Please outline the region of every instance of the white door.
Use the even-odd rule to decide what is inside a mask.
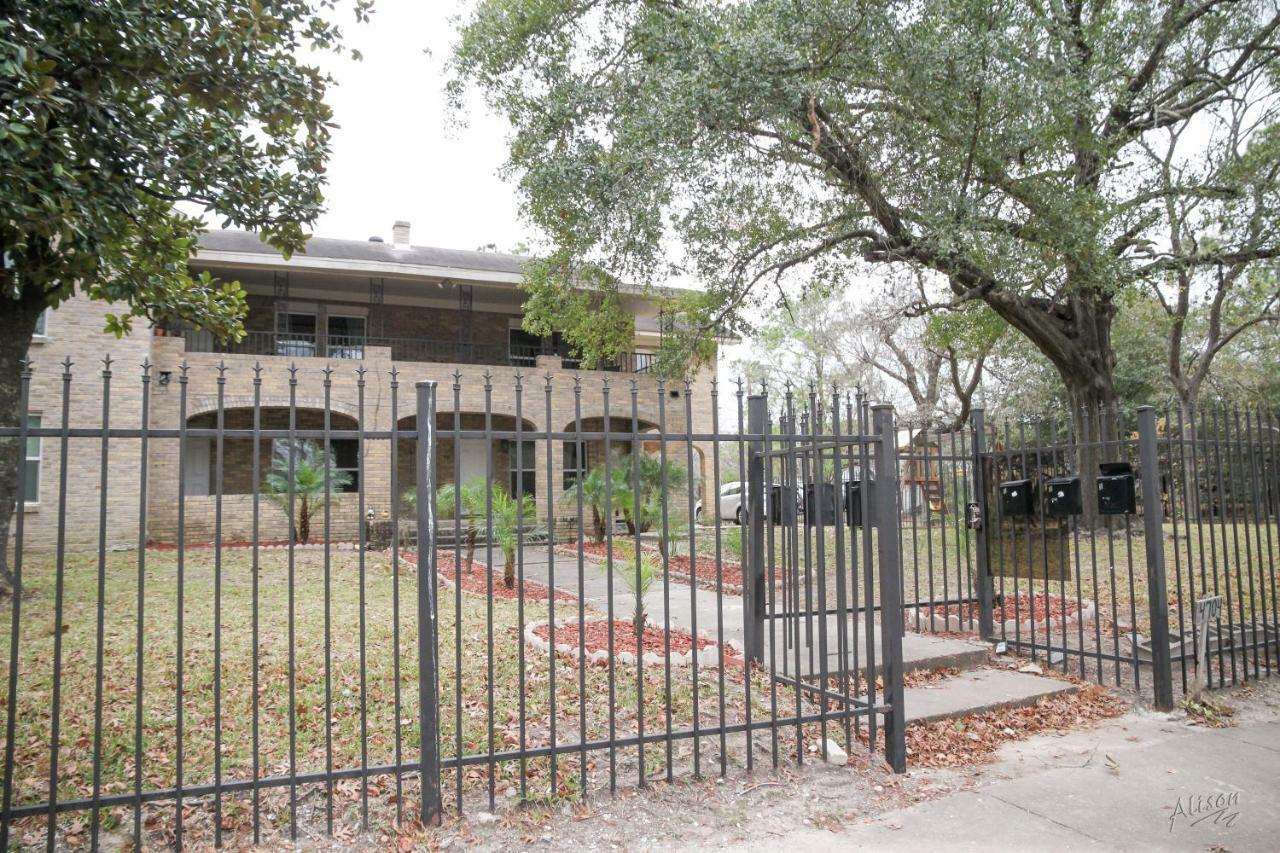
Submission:
[[[210,488],[210,464],[211,438],[187,438],[183,463],[183,477],[186,496],[208,496]]]
[[[459,468],[460,482],[464,484],[474,478],[484,479],[486,472],[487,446],[484,439],[460,439],[457,459]]]

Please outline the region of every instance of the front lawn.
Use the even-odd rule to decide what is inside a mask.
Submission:
[[[142,719],[144,790],[175,787],[177,780],[177,597],[183,591],[182,773],[185,787],[210,783],[215,773],[215,636],[221,636],[221,772],[224,780],[253,778],[253,631],[255,604],[258,622],[258,757],[260,777],[290,773],[290,672],[294,673],[294,768],[300,773],[396,763],[396,729],[401,735],[399,760],[412,763],[419,756],[416,568],[402,561],[396,615],[396,578],[388,554],[364,554],[362,667],[360,554],[333,549],[327,586],[324,551],[299,548],[291,565],[286,549],[260,551],[256,602],[250,549],[224,548],[221,560],[221,631],[215,634],[215,550],[187,549],[180,578],[176,551],[145,552]],[[47,799],[56,637],[61,639],[58,794],[61,800],[92,795],[98,564],[93,555],[72,555],[65,562],[61,630],[55,630],[57,572],[53,560],[27,560],[21,616],[14,803],[37,803]],[[550,745],[552,663],[520,642],[518,602],[440,583],[440,740],[443,759],[514,749],[520,741],[519,697],[525,700],[525,744],[532,748]],[[133,787],[138,588],[138,553],[108,553],[105,565],[105,600],[101,789],[104,794],[128,793]],[[607,738],[611,723],[608,667],[577,667],[558,658],[555,665],[557,744]],[[672,730],[692,727],[694,686],[690,669],[672,669],[670,709],[664,700],[665,666],[646,665],[644,677],[644,723],[647,735]],[[497,762],[491,788],[499,802],[515,797],[544,798],[553,793],[548,758],[529,758],[522,790],[518,761]],[[612,726],[620,738],[637,732],[637,677],[634,665],[614,670]],[[298,787],[300,834],[323,832],[327,800],[323,784]],[[252,795],[239,792],[223,797],[223,831],[246,840],[252,829]],[[376,826],[396,817],[396,777],[382,774],[370,781],[371,820]],[[467,810],[488,808],[491,779],[487,761],[466,766],[462,779]],[[704,665],[698,675],[700,725],[717,726],[720,673]],[[262,794],[263,831],[288,832],[288,787]],[[143,807],[147,830],[158,844],[172,840],[175,806],[166,800]],[[185,804],[186,842],[207,839],[213,818],[212,797]],[[742,668],[729,666],[725,674],[725,720],[731,724],[745,718]],[[363,792],[357,779],[340,780],[332,802],[338,819],[356,820]],[[580,788],[578,753],[565,753],[558,757],[555,797],[575,796]],[[638,782],[637,750],[631,746],[614,754],[621,786]],[[63,842],[83,840],[89,813],[81,811],[59,817]],[[607,782],[608,751],[588,753],[588,787]],[[666,776],[666,744],[646,747],[644,773]],[[133,808],[126,806],[104,812],[104,826],[130,832]],[[718,735],[701,744],[703,772],[719,772]],[[19,820],[14,837],[42,840],[44,817]],[[442,777],[447,809],[456,806],[458,776],[447,768]],[[524,621],[548,618],[546,600],[526,600]],[[7,602],[0,614],[6,679],[11,610]],[[404,810],[416,815],[416,779],[403,780]],[[556,619],[577,618],[577,602],[557,601]],[[765,717],[763,680],[756,676],[756,719]],[[489,694],[489,619],[493,624],[491,704]],[[673,761],[693,748],[688,740],[676,742]],[[400,707],[396,707],[396,660],[399,664]],[[293,617],[292,668],[289,626]]]

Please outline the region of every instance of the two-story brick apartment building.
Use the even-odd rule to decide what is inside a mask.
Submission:
[[[659,302],[638,292],[625,298],[637,321],[634,352],[603,370],[581,370],[558,339],[537,339],[521,329],[521,256],[412,246],[407,223],[395,223],[393,241],[312,239],[305,252],[286,259],[249,232],[223,231],[207,233],[191,266],[225,280],[240,280],[249,297],[245,340],[223,346],[204,333],[139,325],[125,340],[102,333],[107,306],[78,296],[47,316],[31,352],[30,423],[48,428],[62,424],[64,357],[74,361],[66,400],[71,428],[98,427],[103,420],[102,356],[112,357],[109,410],[111,428],[137,428],[142,420],[142,363],[151,364],[147,420],[153,430],[215,427],[221,390],[224,430],[252,428],[256,392],[261,429],[286,429],[292,396],[297,430],[322,429],[327,388],[331,430],[385,432],[392,430],[391,382],[398,383],[396,422],[401,429],[415,428],[414,388],[419,379],[438,381],[439,481],[483,476],[491,464],[494,478],[509,486],[518,478],[545,515],[547,495],[558,501],[557,516],[571,512],[565,493],[579,471],[600,463],[600,442],[528,441],[517,455],[512,438],[494,441],[492,461],[481,437],[453,443],[447,431],[482,429],[487,395],[492,430],[516,430],[516,375],[523,377],[522,430],[552,432],[601,430],[608,380],[612,429],[631,429],[633,384],[641,430],[653,430],[664,420],[672,459],[684,466],[688,451],[678,432],[711,433],[710,381],[715,371],[707,369],[692,381],[694,405],[687,406],[685,382],[670,383],[662,394],[649,368],[659,339]],[[176,540],[180,505],[188,543],[213,540],[217,469],[214,438],[196,437],[152,440],[147,450],[145,502],[141,500],[141,442],[127,435],[107,442],[107,544]],[[351,490],[331,503],[334,538],[356,538],[359,500],[379,518],[393,506],[392,469],[396,469],[400,493],[414,482],[413,444],[343,438],[332,443],[337,466],[352,473]],[[28,441],[24,544],[35,549],[56,544],[63,477],[59,436]],[[68,548],[94,547],[98,542],[102,443],[81,435],[68,443],[64,531]],[[227,436],[222,445],[222,537],[226,541],[247,539],[251,532],[253,438]],[[265,541],[287,537],[284,513],[262,502],[259,536]],[[708,459],[695,443],[693,476],[703,502],[710,506]],[[271,465],[271,441],[263,438],[259,455],[262,471]],[[138,529],[144,502],[146,529]]]

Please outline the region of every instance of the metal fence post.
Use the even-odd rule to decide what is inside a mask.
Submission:
[[[890,706],[884,721],[885,759],[895,772],[905,772],[906,757],[902,637],[904,624],[902,604],[899,532],[900,517],[898,508],[899,482],[894,412],[892,405],[882,404],[873,407],[873,423],[878,437],[876,463],[877,495],[878,504],[875,519],[878,536],[878,568],[880,591],[881,638],[883,659],[884,698]]]
[[[763,395],[750,395],[747,400],[747,432],[758,437],[750,439],[747,469],[748,529],[748,576],[744,585],[744,628],[747,656],[759,662],[763,661],[765,598],[764,544],[765,506],[764,484],[765,461],[763,454],[765,444],[762,437],[766,429],[767,417],[767,398]]]
[[[977,594],[979,605],[979,633],[983,640],[994,639],[994,595],[989,563],[989,541],[987,531],[987,506],[984,464],[985,449],[985,421],[983,408],[975,408],[971,414],[971,422],[973,462],[973,473],[972,478],[974,503],[977,511],[967,522],[976,535],[975,549]]]
[[[436,427],[437,385],[435,381],[419,381],[417,385],[416,444],[416,476],[418,591],[417,600],[418,622],[420,748],[421,820],[424,825],[439,825],[442,811],[439,743],[438,657],[438,617],[436,595],[436,551],[437,527],[435,498],[437,465]]]
[[[1161,501],[1157,430],[1154,407],[1144,406],[1137,410],[1139,433],[1139,457],[1143,499],[1143,512],[1153,669],[1153,684],[1156,709],[1169,710],[1173,708],[1172,675],[1170,655],[1167,581],[1165,567],[1163,520],[1163,509]]]

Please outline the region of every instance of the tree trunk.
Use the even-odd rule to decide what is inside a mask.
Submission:
[[[1196,460],[1202,456],[1195,444],[1198,434],[1195,418],[1195,406],[1191,397],[1179,394],[1179,410],[1181,422],[1181,433],[1178,437],[1183,444],[1180,452],[1183,457],[1182,467],[1183,471],[1183,492],[1185,496],[1184,519],[1188,524],[1200,522],[1201,513],[1199,483],[1200,479],[1196,470]]]
[[[467,530],[466,537],[467,548],[466,555],[466,569],[469,573],[473,571],[474,555],[476,548],[478,533],[478,529],[473,525],[469,525]]]
[[[1106,527],[1107,517],[1098,513],[1097,484],[1100,463],[1110,461],[1125,461],[1124,448],[1115,443],[1121,437],[1118,433],[1119,402],[1109,373],[1090,377],[1077,374],[1062,377],[1067,386],[1076,447],[1077,469],[1081,482],[1082,506],[1081,525],[1090,530]]]
[[[19,427],[25,415],[22,403],[22,377],[23,367],[39,316],[47,306],[43,293],[33,288],[24,288],[16,300],[0,296],[0,358],[0,427]],[[18,492],[19,466],[23,464],[24,452],[18,437],[0,438],[0,598],[14,592],[15,579],[10,558],[12,546],[10,540],[15,511],[21,498]]]
[[[599,507],[593,504],[591,507],[594,537],[596,544],[600,544],[604,542],[605,536],[605,525]]]
[[[504,554],[505,559],[503,579],[504,585],[509,589],[514,588],[515,578],[515,556],[513,552],[509,552]]]
[[[1089,530],[1100,527],[1104,518],[1097,512],[1097,489],[1098,463],[1119,458],[1115,445],[1119,408],[1114,379],[1115,352],[1111,342],[1111,334],[1116,308],[1107,296],[1101,294],[1086,281],[1069,287],[1071,296],[1059,303],[1038,302],[997,290],[984,294],[984,300],[991,309],[1029,339],[1054,366],[1066,387],[1077,446],[1077,469],[1081,481],[1083,504],[1081,524]]]
[[[309,540],[311,515],[307,497],[301,495],[299,507],[298,532],[298,541],[302,544],[307,544]]]

